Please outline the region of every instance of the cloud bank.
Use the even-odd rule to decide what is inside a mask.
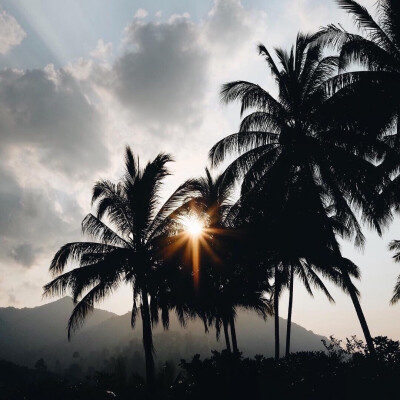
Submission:
[[[0,8],[0,54],[5,54],[11,50],[14,47],[20,44],[27,34],[25,32],[14,17],[5,11]]]

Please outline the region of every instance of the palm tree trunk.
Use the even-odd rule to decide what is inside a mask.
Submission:
[[[347,287],[358,317],[367,345],[368,351],[372,357],[376,358],[376,352],[371,334],[363,312],[353,285],[353,284],[347,271],[342,270],[342,272],[346,286]]]
[[[278,267],[276,264],[275,269],[275,273],[274,294],[274,310],[275,332],[275,360],[279,360],[280,356],[280,352],[279,323],[279,279],[278,275],[279,275]]]
[[[235,353],[239,353],[239,349],[238,349],[236,333],[235,325],[235,321],[233,316],[231,313],[230,320],[230,326],[232,342],[233,352]]]
[[[228,324],[225,318],[223,321],[223,326],[225,338],[226,344],[226,349],[227,349],[230,354],[231,352],[231,348],[228,329]]]
[[[142,304],[141,311],[143,331],[143,343],[145,355],[146,373],[146,382],[149,389],[152,390],[155,388],[155,367],[153,355],[153,350],[152,329],[151,322],[149,305],[147,292],[142,292]]]
[[[290,267],[290,278],[289,295],[288,316],[287,321],[287,325],[286,346],[286,352],[285,356],[288,357],[290,353],[291,330],[292,311],[293,301],[293,297],[294,275],[294,268],[292,264]]]

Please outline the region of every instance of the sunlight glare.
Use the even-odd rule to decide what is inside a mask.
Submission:
[[[204,228],[204,224],[203,223],[198,217],[194,216],[189,216],[183,220],[183,225],[185,226],[185,230],[192,236],[195,237],[199,237],[202,233]]]

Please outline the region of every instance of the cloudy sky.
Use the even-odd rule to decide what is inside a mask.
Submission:
[[[239,116],[237,105],[225,106],[219,103],[218,90],[224,82],[241,79],[259,83],[272,92],[276,90],[262,58],[257,55],[256,46],[261,42],[269,47],[289,47],[299,30],[312,31],[333,21],[351,29],[352,20],[337,8],[333,0],[152,0],[84,0],[0,0],[0,306],[31,307],[42,304],[41,287],[50,279],[48,268],[51,258],[62,244],[80,239],[80,221],[90,209],[91,186],[99,177],[117,178],[121,175],[123,150],[127,143],[145,162],[161,151],[171,152],[177,161],[171,166],[174,175],[167,180],[165,196],[186,178],[200,175],[207,163],[207,152],[215,142],[238,128]],[[367,234],[368,242],[364,253],[353,250],[350,244],[343,244],[345,254],[359,264],[363,274],[358,286],[362,294],[362,303],[373,335],[384,334],[400,340],[399,308],[387,305],[400,267],[394,264],[386,248],[390,239],[400,239],[398,219],[381,240],[373,233]],[[310,299],[299,283],[295,289],[294,321],[318,333],[342,337],[361,333],[350,299],[329,285],[337,303],[332,306],[320,293]],[[100,306],[121,314],[128,311],[131,296],[127,288]],[[362,3],[370,6],[375,1],[366,0]]]

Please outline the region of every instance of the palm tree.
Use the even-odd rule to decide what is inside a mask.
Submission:
[[[187,181],[183,186],[191,190],[185,202],[174,214],[176,219],[181,221],[182,225],[178,235],[168,238],[168,247],[177,248],[176,243],[181,241],[181,235],[185,238],[184,243],[189,245],[189,252],[193,251],[192,246],[199,246],[200,269],[197,279],[192,291],[188,293],[189,284],[177,280],[179,288],[185,287],[186,291],[177,288],[171,292],[171,296],[175,298],[170,307],[180,308],[180,315],[199,316],[203,321],[207,330],[209,326],[215,325],[218,340],[222,327],[224,334],[227,350],[231,352],[231,345],[234,352],[239,353],[235,327],[236,307],[254,310],[264,318],[270,313],[269,303],[264,296],[264,292],[269,289],[265,281],[255,276],[256,268],[251,269],[243,255],[246,254],[240,244],[244,239],[235,225],[228,224],[229,212],[231,208],[230,197],[233,189],[232,182],[225,179],[224,173],[213,178],[210,171],[206,168],[204,177]],[[198,237],[191,238],[185,230],[185,225],[190,225],[191,218],[203,220],[204,226]],[[178,260],[178,265],[183,265],[193,262],[185,247],[181,246],[183,256],[177,249],[173,253],[174,261]],[[191,271],[185,265],[183,271]],[[229,339],[229,327],[231,338]]]
[[[275,321],[275,358],[279,359],[279,299],[284,287],[289,286],[289,301],[286,346],[286,356],[290,351],[290,343],[291,321],[293,298],[294,272],[301,279],[310,295],[314,295],[310,286],[317,287],[323,291],[330,301],[334,301],[317,273],[337,284],[347,291],[343,278],[340,266],[346,269],[350,275],[359,278],[359,272],[356,266],[333,251],[337,243],[332,233],[332,229],[342,234],[346,233],[346,228],[336,215],[326,218],[327,209],[320,212],[315,211],[320,206],[321,198],[327,197],[322,193],[322,188],[317,188],[320,192],[316,192],[314,183],[305,182],[301,174],[297,174],[288,184],[283,180],[274,183],[274,196],[267,196],[262,191],[266,189],[262,187],[261,193],[251,192],[240,199],[242,212],[238,212],[236,218],[240,220],[245,219],[251,226],[251,238],[248,245],[249,251],[265,261],[265,266],[274,279],[273,294]],[[271,192],[271,188],[267,188],[267,193]],[[264,249],[259,252],[258,248]]]
[[[55,279],[44,286],[44,296],[63,295],[68,289],[72,294],[75,307],[68,321],[68,339],[82,325],[86,317],[94,308],[95,303],[109,295],[124,282],[132,284],[133,302],[131,323],[134,328],[138,310],[140,309],[143,329],[143,342],[146,364],[146,379],[150,388],[154,388],[155,378],[155,371],[153,355],[152,320],[157,320],[152,302],[156,302],[157,290],[157,272],[162,265],[162,258],[158,248],[158,239],[168,231],[170,220],[168,216],[187,194],[186,190],[182,185],[159,209],[159,194],[164,178],[169,174],[165,164],[172,161],[171,155],[161,153],[142,169],[139,163],[139,158],[135,158],[128,146],[125,158],[125,172],[123,178],[116,184],[107,180],[99,180],[93,187],[92,205],[96,205],[95,214],[88,214],[82,222],[82,232],[95,241],[69,243],[61,247],[52,260],[50,270]],[[71,263],[78,263],[77,268],[64,272],[66,266]]]
[[[219,175],[216,179],[213,179],[208,168],[205,168],[205,177],[197,179],[194,192],[185,206],[193,209],[200,214],[205,214],[207,218],[207,231],[210,235],[208,237],[210,244],[215,248],[212,241],[220,241],[226,228],[224,221],[226,215],[230,207],[229,200],[232,189],[232,184],[226,180],[223,174]],[[230,277],[222,278],[221,274],[215,275],[215,271],[214,271],[213,282],[209,282],[214,288],[214,293],[223,294],[219,298],[216,305],[216,310],[210,316],[214,321],[218,335],[222,324],[227,349],[230,353],[231,347],[228,329],[229,325],[231,328],[231,332],[233,351],[238,352],[237,342],[234,318],[232,308],[236,305],[227,301],[226,285]],[[215,262],[215,258],[210,264],[211,268]],[[219,256],[218,261],[220,262],[222,258]],[[227,254],[223,254],[224,258],[226,258]],[[224,311],[226,307],[230,311]],[[205,275],[210,279],[210,275]],[[213,249],[210,245],[209,249]],[[227,272],[233,272],[228,270]]]
[[[232,179],[243,178],[241,196],[248,205],[243,209],[256,210],[270,202],[272,213],[281,216],[290,188],[296,179],[300,179],[313,203],[313,211],[319,217],[314,219],[324,226],[325,244],[321,243],[321,248],[330,247],[334,252],[336,261],[342,260],[339,247],[334,234],[335,230],[343,236],[354,238],[355,245],[363,245],[364,238],[360,225],[355,215],[356,210],[362,210],[364,220],[371,224],[379,233],[382,221],[371,204],[383,182],[371,160],[376,153],[378,145],[372,136],[367,134],[367,125],[335,113],[340,107],[343,100],[339,92],[333,96],[329,95],[324,84],[336,71],[339,61],[338,57],[332,56],[322,58],[323,47],[313,36],[298,34],[295,45],[289,53],[278,48],[275,52],[281,64],[279,68],[264,45],[259,45],[259,51],[264,57],[279,88],[279,95],[277,99],[258,85],[243,80],[224,84],[221,94],[224,102],[239,100],[241,104],[241,114],[251,110],[242,120],[239,131],[219,141],[210,151],[210,159],[215,167],[230,154],[235,153],[239,155],[227,168],[226,175]],[[371,353],[375,353],[373,342],[357,296],[357,291],[352,283],[347,269],[341,268],[342,278],[353,302]],[[311,226],[305,221],[306,232],[298,232],[300,238],[311,234]],[[331,215],[346,229],[337,230],[330,220]],[[259,199],[257,206],[251,206],[251,197]],[[297,260],[303,250],[296,245],[299,254],[295,254]]]

